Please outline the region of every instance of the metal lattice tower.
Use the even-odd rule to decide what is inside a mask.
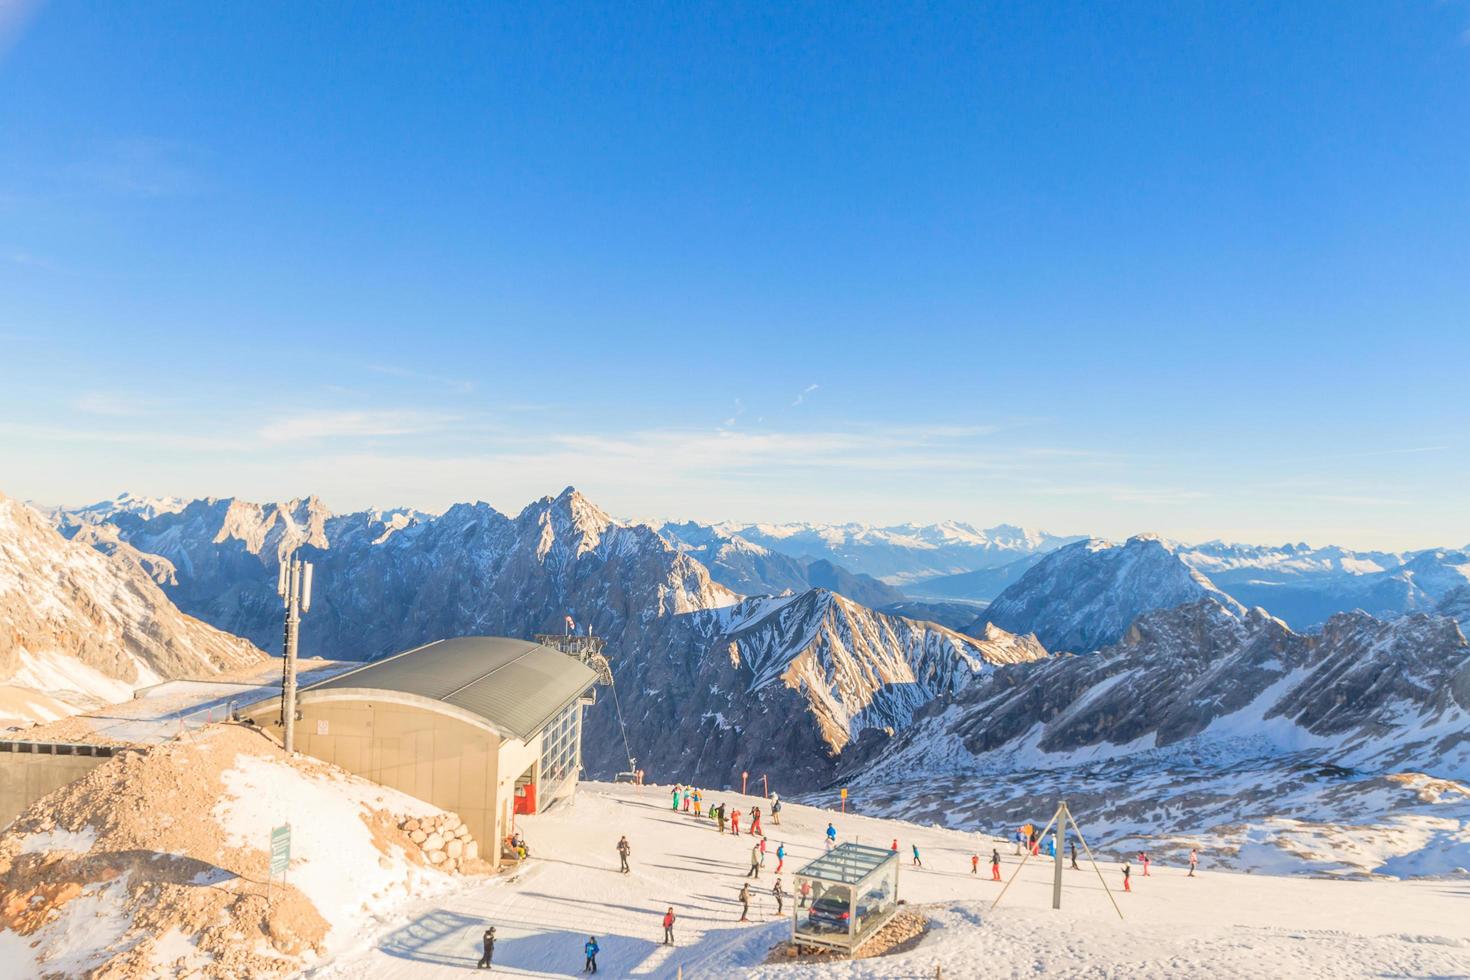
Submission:
[[[558,650],[579,660],[595,672],[601,685],[611,685],[613,681],[610,664],[604,652],[605,641],[599,636],[569,633],[565,634],[535,634],[534,639],[538,643]]]

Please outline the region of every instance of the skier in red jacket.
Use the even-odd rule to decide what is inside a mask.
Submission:
[[[663,918],[664,936],[663,944],[674,945],[674,936],[673,931],[675,920],[675,915],[672,907],[668,907],[667,911]]]

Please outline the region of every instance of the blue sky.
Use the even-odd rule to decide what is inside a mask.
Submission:
[[[1470,542],[1470,3],[798,5],[700,4],[8,4],[0,20],[0,491],[41,501],[84,502],[121,491],[277,498],[317,491],[335,508],[485,499],[508,511],[571,483],[617,514],[715,519],[1018,522],[1064,532],[1414,547]]]

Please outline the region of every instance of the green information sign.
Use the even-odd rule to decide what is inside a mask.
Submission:
[[[270,875],[284,875],[288,867],[290,859],[290,844],[291,836],[289,824],[272,829],[270,842],[271,852]]]

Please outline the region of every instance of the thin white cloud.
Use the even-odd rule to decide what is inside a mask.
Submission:
[[[806,396],[818,390],[820,385],[815,383],[810,384],[797,394],[796,398],[792,401],[791,406],[795,407],[804,403]]]
[[[278,444],[355,437],[394,437],[424,434],[442,430],[458,420],[453,416],[413,411],[329,411],[325,412],[306,412],[283,417],[269,423],[257,430],[258,437],[267,443]]]
[[[365,370],[385,376],[424,383],[462,393],[468,393],[474,390],[474,381],[415,370],[396,365],[370,364],[365,366]]]
[[[134,417],[149,414],[149,401],[140,398],[115,392],[93,391],[82,394],[73,404],[73,409],[86,414],[114,417]]]

